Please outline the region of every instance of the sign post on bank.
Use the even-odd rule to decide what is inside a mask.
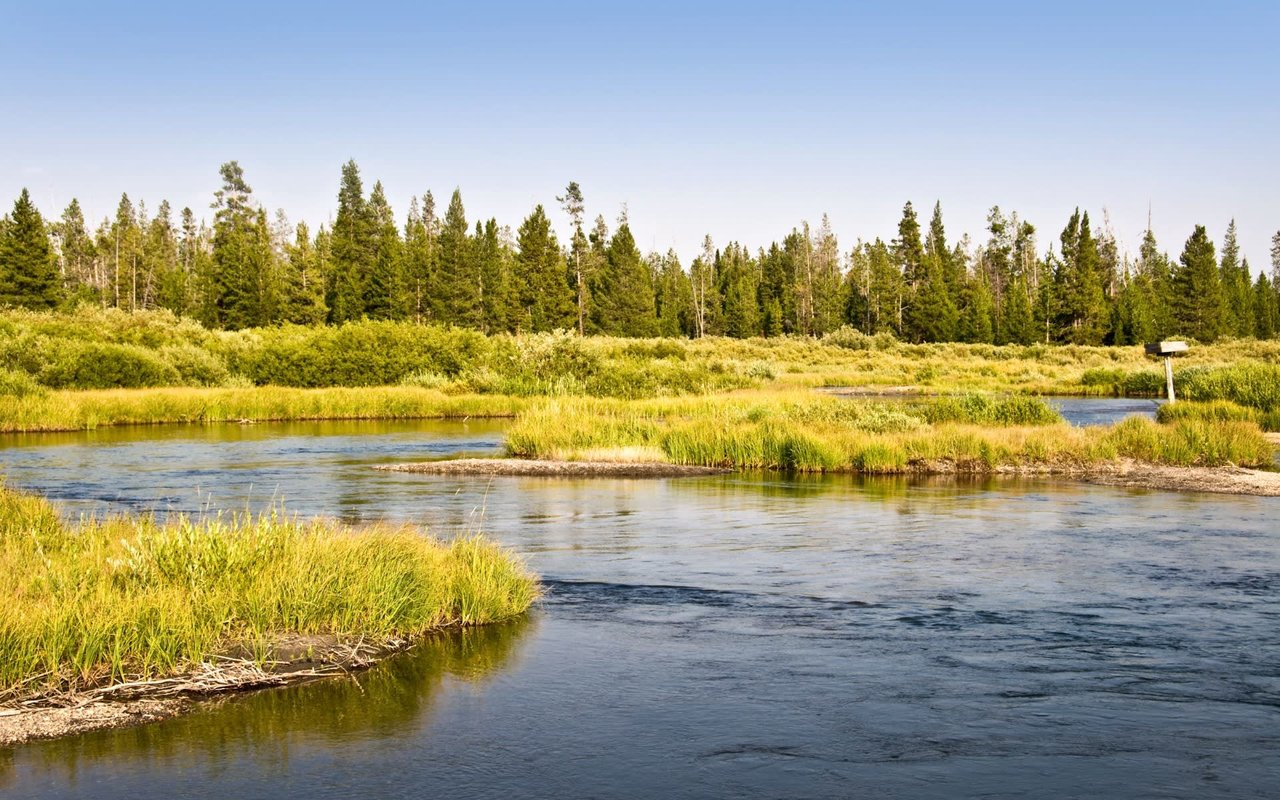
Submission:
[[[1167,340],[1145,344],[1145,350],[1148,355],[1163,357],[1165,368],[1167,391],[1167,399],[1171,404],[1176,400],[1175,395],[1172,365],[1172,359],[1175,354],[1188,352],[1189,347],[1185,341]]]

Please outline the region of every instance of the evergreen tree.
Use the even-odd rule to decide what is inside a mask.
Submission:
[[[1173,276],[1176,319],[1181,333],[1203,342],[1211,342],[1217,339],[1223,329],[1221,316],[1223,305],[1220,274],[1213,244],[1203,226],[1196,226],[1192,235],[1187,241],[1180,259],[1180,264]]]
[[[577,328],[580,336],[585,333],[588,300],[589,296],[586,269],[591,264],[588,256],[589,244],[583,229],[585,206],[583,194],[577,182],[571,181],[567,186],[565,195],[557,197],[565,212],[569,215],[572,226],[572,233],[569,257],[569,286],[574,298]]]
[[[421,209],[416,198],[412,199],[405,228],[404,247],[404,273],[406,285],[408,312],[417,322],[431,318],[434,314],[432,299],[438,294],[436,288],[438,284],[437,251],[439,236],[439,221],[435,213],[435,201],[429,190],[424,196]]]
[[[760,335],[761,331],[757,295],[756,266],[741,245],[731,242],[719,255],[716,271],[719,280],[718,293],[722,299],[724,334],[736,338],[747,338]]]
[[[1252,293],[1253,297],[1255,328],[1254,335],[1259,339],[1272,339],[1280,332],[1280,298],[1274,286],[1268,279],[1265,273],[1260,273],[1253,287]]]
[[[978,271],[969,280],[965,293],[966,297],[960,323],[960,337],[962,341],[973,343],[993,343],[995,334],[995,311],[994,302],[987,277],[982,271]]]
[[[959,312],[951,296],[943,263],[933,255],[927,254],[925,258],[926,270],[923,278],[916,289],[912,303],[908,309],[907,322],[908,337],[917,342],[940,342],[953,341],[957,334]]]
[[[1033,315],[1033,308],[1031,300],[1031,290],[1024,275],[1016,274],[1006,289],[1003,310],[1000,326],[1004,343],[1009,343],[1026,345],[1035,342],[1037,338],[1037,329]]]
[[[1220,261],[1220,276],[1223,292],[1224,317],[1222,333],[1238,337],[1252,337],[1255,330],[1252,283],[1247,263],[1241,261],[1235,219],[1229,223],[1224,239]]]
[[[94,268],[97,260],[93,241],[87,230],[82,209],[77,199],[73,198],[54,227],[57,244],[57,255],[60,275],[65,286],[80,296],[89,299],[100,293],[101,288],[97,281]]]
[[[410,301],[406,290],[403,269],[403,246],[390,204],[387,200],[382,184],[378,181],[371,192],[366,208],[368,222],[370,260],[367,278],[364,282],[362,306],[365,314],[371,319],[400,320],[408,317]]]
[[[637,248],[628,223],[624,217],[609,243],[600,277],[599,288],[592,293],[595,305],[596,328],[606,334],[633,337],[653,336],[656,332],[656,308],[651,275]]]
[[[653,256],[656,284],[655,299],[658,321],[658,335],[665,337],[689,337],[695,334],[696,326],[693,317],[693,300],[690,279],[681,266],[674,250],[670,250],[665,256]]]
[[[701,253],[692,263],[690,269],[690,286],[695,335],[700,338],[709,335],[716,335],[721,332],[721,308],[715,271],[717,256],[711,235],[705,235]]]
[[[142,308],[160,307],[166,308],[180,315],[188,314],[190,307],[190,287],[187,273],[181,268],[177,232],[173,224],[171,207],[167,201],[163,201],[147,229],[144,245],[144,280],[142,290]]]
[[[482,225],[478,220],[470,247],[470,252],[479,285],[481,316],[480,329],[486,333],[514,330],[518,311],[514,297],[511,274],[511,254],[503,242],[496,219],[492,218]],[[564,274],[557,247],[556,279],[562,282]]]
[[[212,258],[212,273],[208,300],[212,324],[232,329],[248,327],[258,324],[261,305],[259,271],[266,268],[270,255],[270,244],[264,216],[254,207],[250,187],[245,181],[243,171],[236,161],[224,163],[220,169],[224,185],[215,195],[215,217]]]
[[[460,190],[455,189],[446,213],[440,235],[438,257],[438,283],[436,288],[437,318],[441,321],[467,327],[480,328],[483,321],[480,280],[470,253],[471,245]]]
[[[1087,211],[1082,216],[1077,208],[1061,236],[1062,258],[1059,272],[1056,276],[1062,338],[1070,343],[1096,345],[1103,342],[1109,317],[1101,276],[1101,260],[1097,244],[1090,229]]]
[[[517,245],[518,251],[514,278],[516,303],[518,310],[516,325],[520,330],[540,332],[579,325],[578,314],[584,310],[585,285],[580,284],[576,302],[572,286],[565,280],[567,272],[575,281],[583,278],[582,262],[589,259],[584,251],[570,256],[577,259],[577,266],[566,269],[564,258],[543,206],[538,205],[523,222],[517,233]],[[571,191],[577,184],[570,184]],[[575,238],[581,232],[575,230]]]
[[[24,188],[15,202],[13,209],[0,228],[0,306],[8,305],[36,309],[53,308],[60,301],[62,293],[58,272],[44,219],[31,201],[28,190]]]
[[[323,279],[321,254],[311,239],[308,226],[304,223],[299,223],[296,228],[294,241],[287,250],[284,262],[285,268],[282,282],[282,317],[285,322],[301,325],[314,325],[323,324],[327,316],[327,309],[325,305],[325,283]]]
[[[358,166],[353,159],[342,166],[337,215],[333,224],[330,240],[330,282],[326,297],[330,322],[337,324],[364,317],[367,275],[376,257],[372,237],[373,220],[363,193],[363,186]]]

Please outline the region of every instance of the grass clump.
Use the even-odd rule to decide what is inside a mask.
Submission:
[[[537,584],[520,563],[489,542],[471,537],[442,544],[413,529],[382,526],[355,530],[330,522],[301,522],[278,514],[161,521],[118,517],[66,527],[46,501],[0,488],[0,695],[12,698],[82,690],[112,683],[182,674],[224,652],[248,652],[269,659],[272,643],[286,635],[322,635],[376,642],[410,638],[440,627],[492,623],[523,613],[538,596]]]

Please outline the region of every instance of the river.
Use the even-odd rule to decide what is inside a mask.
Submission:
[[[978,480],[737,475],[663,480],[468,479],[374,471],[372,464],[497,451],[501,423],[407,422],[120,428],[88,433],[0,437],[0,461],[10,484],[45,493],[68,515],[147,510],[215,513],[285,503],[288,510],[360,522],[384,518],[427,524],[443,535],[479,529],[522,553],[547,582],[547,597],[526,620],[443,637],[357,676],[211,703],[198,713],[158,724],[0,750],[0,796],[20,798],[685,797],[1273,797],[1280,782],[1280,505],[1272,498],[1177,494],[1016,479]]]

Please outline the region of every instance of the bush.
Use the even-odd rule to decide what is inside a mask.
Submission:
[[[0,369],[0,396],[23,397],[44,394],[47,390],[40,385],[26,372],[4,369]]]
[[[65,341],[60,344],[40,374],[40,383],[53,388],[99,389],[118,388],[138,388],[181,384],[182,378],[177,369],[154,351],[135,345],[89,342]]]
[[[167,345],[159,352],[163,359],[176,369],[183,385],[206,386],[224,385],[229,377],[229,371],[222,360],[208,351],[190,344]]]
[[[888,351],[897,348],[899,342],[891,333],[883,332],[873,335],[869,335],[849,325],[845,325],[823,336],[822,343],[851,350],[865,350]]]

